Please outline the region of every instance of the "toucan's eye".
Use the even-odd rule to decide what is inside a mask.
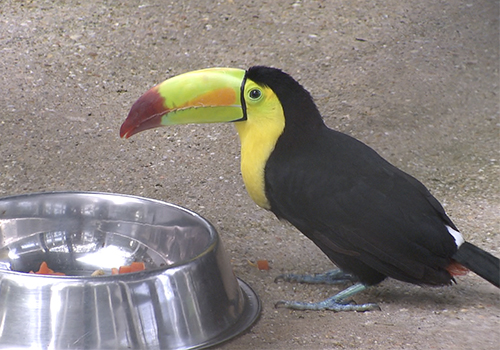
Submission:
[[[261,98],[262,94],[261,90],[257,89],[254,89],[250,90],[248,95],[250,99],[255,100],[257,100]]]

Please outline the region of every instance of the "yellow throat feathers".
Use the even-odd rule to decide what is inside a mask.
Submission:
[[[284,130],[285,120],[283,109],[278,98],[270,88],[260,86],[250,81],[245,85],[245,95],[248,96],[248,92],[253,88],[258,87],[262,92],[262,97],[257,101],[251,101],[247,100],[247,120],[235,123],[236,128],[241,142],[241,168],[243,180],[248,193],[257,205],[266,209],[270,209],[270,204],[265,194],[265,184],[264,173],[266,163],[275,146],[278,139]]]

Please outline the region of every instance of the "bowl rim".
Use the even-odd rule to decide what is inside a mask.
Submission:
[[[169,265],[150,268],[142,271],[113,275],[87,276],[47,275],[0,269],[0,274],[24,276],[28,278],[34,278],[43,279],[47,282],[52,279],[57,281],[68,280],[78,280],[99,281],[118,280],[125,281],[131,279],[135,280],[140,276],[158,275],[163,273],[168,270],[172,270],[184,266],[188,265],[192,262],[213,251],[221,242],[218,232],[215,228],[209,221],[199,214],[189,209],[176,204],[170,203],[162,200],[135,195],[111,192],[89,191],[51,191],[43,192],[39,192],[27,193],[0,197],[0,203],[6,200],[18,199],[50,195],[66,195],[89,196],[119,197],[154,203],[176,209],[195,218],[203,224],[209,233],[210,239],[208,243],[200,253],[192,257]],[[0,249],[18,241],[17,240],[5,245],[0,245]],[[0,220],[2,215],[0,212]]]

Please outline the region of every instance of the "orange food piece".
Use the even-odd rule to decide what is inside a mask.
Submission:
[[[127,266],[120,266],[119,269],[119,274],[128,273],[132,272],[131,269],[130,265],[125,265]]]
[[[44,260],[40,265],[38,273],[37,271],[36,273],[39,274],[50,274],[54,272],[53,270],[49,269],[47,264]]]
[[[131,272],[135,272],[142,271],[146,269],[145,264],[144,262],[134,262],[130,264],[131,270]]]
[[[111,268],[111,274],[114,275],[142,271],[146,269],[145,262],[132,262],[130,265],[120,266],[119,269],[115,268]],[[56,272],[49,268],[46,262],[43,261],[40,266],[39,270],[35,272],[31,270],[29,273],[33,274],[50,275],[54,275],[65,276],[65,273],[60,272]]]
[[[65,276],[65,274],[61,272],[55,272],[51,269],[50,269],[45,261],[43,261],[40,266],[39,270],[36,272],[30,271],[30,273],[32,273],[44,275],[54,275]]]
[[[269,264],[267,260],[257,260],[257,266],[259,270],[266,270],[266,271],[270,269]]]
[[[130,265],[122,266],[121,265],[118,271],[119,274],[135,272],[142,271],[146,269],[144,262],[132,262]]]

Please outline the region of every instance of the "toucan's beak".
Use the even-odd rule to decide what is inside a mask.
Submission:
[[[122,125],[120,131],[120,136],[126,138],[145,130],[162,126],[177,124],[227,122],[242,120],[246,118],[241,99],[241,91],[245,76],[245,70],[230,68],[211,68],[182,74],[167,80],[152,88],[139,98],[132,107],[127,118]]]

